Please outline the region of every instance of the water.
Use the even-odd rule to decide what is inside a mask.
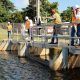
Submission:
[[[60,71],[52,72],[51,77],[53,74],[52,80],[80,80],[80,69],[76,69],[72,70]]]
[[[14,51],[10,52],[3,51],[1,52],[0,53],[0,80],[80,80],[80,69],[71,70],[61,71],[55,71],[57,72],[52,71],[48,68],[36,62],[32,61],[28,59],[22,58],[18,58],[17,53],[18,52],[12,52]]]
[[[0,52],[0,80],[51,80],[50,70],[49,69],[44,67],[44,66],[33,61],[27,60],[23,58],[21,58],[19,59],[16,53],[17,52],[9,52],[4,51]]]

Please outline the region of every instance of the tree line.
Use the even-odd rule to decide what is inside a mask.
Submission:
[[[31,18],[34,22],[34,18],[36,15],[36,7],[32,5],[28,5],[28,7],[24,8],[22,8],[22,11],[20,11],[17,9],[16,8],[14,4],[15,3],[13,3],[9,0],[0,0],[0,22],[4,22],[11,21],[17,23],[24,22],[25,18],[25,16],[29,16],[29,18]],[[50,3],[48,0],[41,0],[41,4],[40,11],[42,13],[40,13],[42,17],[45,17],[46,15],[48,16],[52,15],[50,13],[50,8],[55,8],[59,13],[58,7],[59,3],[57,2]],[[62,20],[68,22],[66,21],[71,22],[71,18],[72,12],[71,11],[71,7],[67,7],[67,9],[60,13]]]

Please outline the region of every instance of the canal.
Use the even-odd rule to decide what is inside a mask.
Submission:
[[[52,71],[47,67],[38,63],[39,62],[35,62],[31,60],[23,58],[18,58],[17,53],[18,52],[9,51],[11,52],[1,51],[0,52],[0,80],[80,80],[80,69],[69,70],[63,71],[65,70],[61,71],[57,71],[57,72]]]

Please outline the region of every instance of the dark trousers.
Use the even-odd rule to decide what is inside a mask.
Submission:
[[[60,29],[61,25],[57,24],[53,26],[53,36],[51,42],[51,43],[56,44],[58,44],[58,34],[60,33]],[[55,41],[56,39],[56,43]]]
[[[30,35],[30,29],[28,29],[28,35]]]
[[[28,29],[28,34],[31,38],[31,40],[33,40],[32,33],[31,29]]]
[[[75,35],[75,28],[76,27],[72,26],[71,31],[71,38],[72,36],[71,41],[71,45],[74,45],[74,38],[73,38]]]
[[[9,39],[11,35],[11,31],[8,31],[8,39]]]
[[[80,23],[78,24],[77,25],[77,37],[79,37],[79,46],[80,44]]]

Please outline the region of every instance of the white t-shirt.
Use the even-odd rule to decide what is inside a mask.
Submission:
[[[29,19],[30,23],[30,27],[33,27],[33,23],[31,19]]]
[[[76,15],[76,19],[80,19],[80,13],[79,11]]]

